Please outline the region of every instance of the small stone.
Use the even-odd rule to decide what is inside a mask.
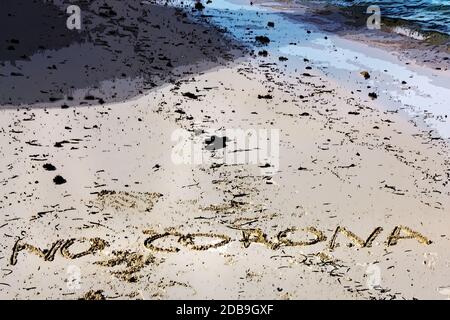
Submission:
[[[366,79],[366,80],[370,78],[370,75],[368,71],[363,71],[359,73]]]
[[[56,185],[60,185],[65,183],[67,182],[62,176],[58,175],[53,179],[53,181]]]
[[[57,168],[53,165],[49,163],[45,164],[44,163],[43,167],[45,170],[50,171],[55,171],[56,169]]]

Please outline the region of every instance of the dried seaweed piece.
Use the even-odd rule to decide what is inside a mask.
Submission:
[[[138,211],[142,211],[149,212],[153,207],[156,200],[163,195],[159,193],[137,192],[114,191],[112,190],[103,190],[98,194],[96,199],[89,202],[89,204],[94,206],[102,211],[108,208],[119,210],[129,208],[137,209]]]
[[[106,300],[106,298],[103,294],[103,290],[99,290],[93,291],[95,290],[91,290],[84,294],[82,298],[79,299],[82,300]]]
[[[245,229],[243,230],[242,231],[242,239],[239,241],[243,243],[243,244],[245,248],[248,248],[252,242],[255,243],[261,243],[274,250],[278,248],[279,244],[268,240],[267,234],[266,234],[260,229]]]
[[[124,251],[113,251],[112,253],[113,257],[105,261],[98,261],[93,263],[105,267],[114,267],[120,265],[124,265],[127,267],[123,270],[117,271],[110,271],[113,275],[124,281],[131,282],[137,282],[138,278],[136,274],[142,270],[146,266],[152,263],[154,263],[155,259],[153,255],[145,256],[136,252]]]
[[[187,97],[191,99],[195,99],[195,100],[199,98],[200,96],[190,92],[186,92],[181,94],[185,97]]]

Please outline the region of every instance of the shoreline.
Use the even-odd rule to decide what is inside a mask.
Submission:
[[[380,30],[369,30],[366,26],[366,21],[369,15],[365,13],[366,6],[349,7],[340,7],[329,4],[324,6],[313,1],[296,2],[288,1],[274,1],[258,0],[252,2],[259,6],[273,9],[289,18],[310,24],[325,33],[335,34],[346,39],[354,40],[384,49],[393,52],[397,52],[419,65],[434,68],[440,68],[445,71],[450,68],[450,35],[441,32],[421,30],[419,26],[410,21],[397,18],[382,17]]]
[[[372,31],[368,32],[368,36],[358,37],[343,35],[322,31],[320,24],[309,22],[314,16],[308,18],[308,9],[303,6],[286,9],[284,4],[280,10],[275,3],[263,4],[263,11],[258,14],[256,5],[250,6],[244,1],[236,0],[237,7],[229,10],[226,19],[217,15],[217,22],[212,18],[212,23],[229,25],[236,38],[241,39],[250,46],[254,46],[254,39],[248,36],[244,27],[249,20],[249,25],[260,25],[254,30],[272,39],[268,46],[274,55],[289,57],[285,67],[295,70],[301,70],[308,65],[302,59],[306,58],[317,66],[322,74],[333,79],[337,85],[342,86],[362,97],[373,91],[377,94],[380,107],[390,111],[404,113],[405,117],[414,121],[425,130],[429,128],[446,140],[450,137],[449,124],[450,117],[446,108],[446,101],[450,96],[450,73],[444,68],[429,68],[430,64],[435,66],[434,62],[423,65],[415,60],[415,55],[426,60],[427,55],[434,55],[434,51],[426,51],[419,46],[414,49],[400,49],[406,42],[405,37],[397,36],[388,41],[389,46],[379,46],[377,42],[386,40],[384,32],[374,36]],[[216,6],[225,7],[228,2],[220,0],[210,5],[212,11]],[[372,77],[365,81],[359,74],[368,71]],[[275,21],[275,28],[263,27],[270,20]],[[237,28],[231,27],[232,23],[243,27]],[[240,13],[240,16],[234,15],[231,12]],[[448,64],[447,60],[441,60]]]

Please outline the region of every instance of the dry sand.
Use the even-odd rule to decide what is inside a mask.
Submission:
[[[445,298],[448,290],[450,201],[448,145],[399,114],[385,111],[376,100],[358,98],[315,70],[309,70],[310,76],[290,70],[271,57],[244,56],[231,62],[203,63],[175,68],[176,80],[122,101],[60,108],[61,102],[42,102],[23,108],[1,108],[0,183],[1,187],[0,298],[74,299],[80,298],[135,299],[360,299]],[[216,160],[201,164],[175,164],[173,133],[185,129],[198,141],[208,140],[208,130],[234,129],[280,129],[279,167],[273,175],[264,174],[258,165],[229,165],[220,163],[220,152],[235,153],[232,143],[214,153]],[[83,96],[85,88],[73,90],[74,96]]]

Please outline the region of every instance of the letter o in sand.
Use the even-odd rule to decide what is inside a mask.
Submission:
[[[153,245],[152,242],[156,241],[156,240],[170,236],[180,237],[179,238],[179,239],[183,236],[181,233],[175,232],[164,232],[166,233],[159,234],[155,234],[151,236],[144,241],[144,246],[148,249],[153,251],[166,252],[174,253],[180,251],[180,249],[175,247],[163,248],[158,247]]]

